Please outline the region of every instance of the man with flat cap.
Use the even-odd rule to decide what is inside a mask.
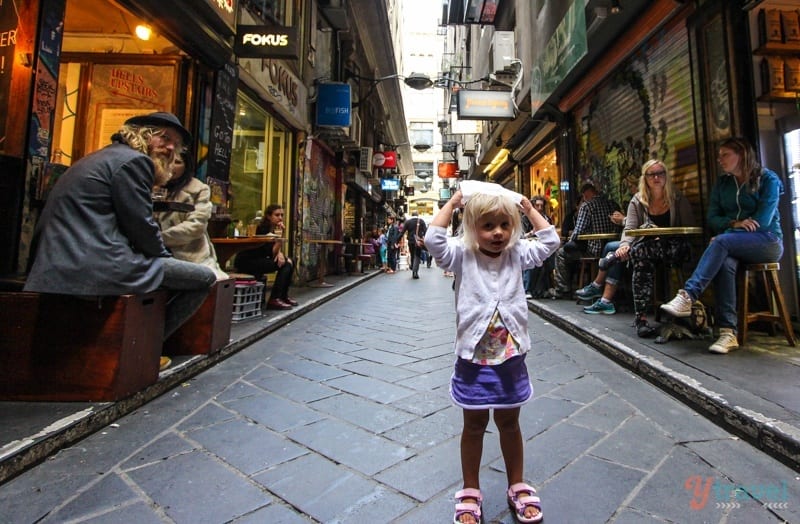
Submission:
[[[153,217],[152,188],[166,184],[171,175],[170,167],[176,154],[191,143],[192,137],[175,115],[163,111],[129,118],[111,138],[111,144],[76,161],[60,178],[49,195],[36,227],[32,243],[30,271],[26,280],[25,291],[83,296],[100,296],[147,293],[162,287],[172,292],[166,308],[165,338],[169,336],[199,308],[216,278],[212,270],[201,265],[174,259],[164,246],[158,226]]]

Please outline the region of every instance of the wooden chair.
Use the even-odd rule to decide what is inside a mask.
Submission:
[[[778,276],[780,268],[780,263],[760,263],[756,264],[743,264],[738,273],[739,280],[738,315],[738,341],[740,345],[745,343],[747,336],[748,324],[755,321],[769,321],[769,332],[771,336],[775,335],[774,323],[780,321],[786,338],[790,346],[795,346],[794,332],[790,320]],[[750,308],[748,288],[751,275],[760,275],[762,279],[769,303],[770,310],[751,312]]]
[[[581,289],[591,282],[593,278],[597,262],[597,257],[581,257],[578,261],[579,273],[577,285],[577,289]]]

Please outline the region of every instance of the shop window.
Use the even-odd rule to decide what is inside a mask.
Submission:
[[[132,60],[128,63],[120,63],[113,59],[98,56],[92,63],[80,63],[64,59],[61,64],[52,144],[51,161],[58,164],[70,165],[78,159],[109,144],[111,135],[117,131],[127,119],[133,116],[158,111],[174,111],[173,106],[176,89],[178,61],[174,59]]]
[[[288,207],[291,135],[285,128],[249,97],[240,92],[237,97],[230,171],[230,188],[228,198],[228,205],[232,219],[246,223],[252,219],[259,210],[263,211],[268,205],[275,203]]]

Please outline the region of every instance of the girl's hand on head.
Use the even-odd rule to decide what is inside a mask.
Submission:
[[[533,208],[532,204],[528,198],[524,197],[523,197],[520,202],[520,207],[521,205],[522,209],[526,214],[533,209]]]
[[[462,198],[462,193],[460,189],[459,189],[451,196],[450,201],[449,201],[454,208],[461,208],[463,207]]]

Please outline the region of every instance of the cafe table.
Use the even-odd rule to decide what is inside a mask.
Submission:
[[[327,266],[328,250],[329,246],[342,245],[343,241],[339,240],[325,239],[306,239],[305,241],[310,244],[316,244],[319,246],[318,253],[318,278],[316,282],[309,284],[310,287],[315,287],[319,288],[328,287],[333,287],[333,284],[327,283],[324,278],[327,274]]]
[[[704,229],[700,227],[655,227],[653,228],[649,228],[631,229],[624,232],[628,235],[634,237],[669,236],[683,236],[702,235]]]
[[[267,243],[283,242],[286,239],[274,234],[267,234],[265,235],[258,235],[250,237],[229,237],[211,238],[211,241],[215,249],[220,267],[224,269],[229,259],[236,254],[245,250],[256,248]]]
[[[594,234],[584,234],[578,235],[577,239],[581,241],[596,240],[612,240],[619,239],[621,235],[618,233],[598,233]]]

